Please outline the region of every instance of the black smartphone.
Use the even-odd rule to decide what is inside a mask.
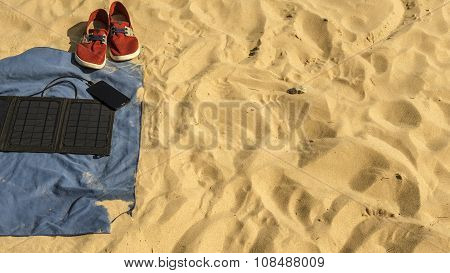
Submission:
[[[113,110],[117,110],[127,104],[130,100],[129,98],[113,87],[107,83],[103,81],[99,81],[91,86],[87,89],[88,93],[96,99]]]

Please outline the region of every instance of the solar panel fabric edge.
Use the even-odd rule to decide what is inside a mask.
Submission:
[[[4,140],[6,137],[10,121],[8,118],[11,114],[11,109],[14,105],[15,100],[14,97],[8,96],[1,96],[0,99],[0,150],[2,150],[4,145]]]

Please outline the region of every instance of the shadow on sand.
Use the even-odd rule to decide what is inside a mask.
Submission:
[[[84,34],[86,27],[87,22],[80,22],[70,27],[67,31],[67,36],[69,37],[70,41],[70,46],[68,50],[70,52],[75,52],[76,46],[78,42],[82,39],[82,37]]]

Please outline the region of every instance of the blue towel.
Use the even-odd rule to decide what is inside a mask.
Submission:
[[[136,96],[137,89],[142,86],[142,73],[139,65],[128,63],[116,63],[108,62],[104,69],[96,71],[81,68],[75,63],[71,53],[48,48],[33,48],[20,55],[0,60],[0,96],[27,96],[42,89],[50,81],[58,77],[68,75],[77,75],[93,81],[104,80],[131,98],[131,102],[116,112],[112,139],[111,156],[99,158],[90,155],[72,155],[36,153],[0,153],[0,235],[24,236],[33,235],[75,235],[110,232],[110,222],[107,211],[97,202],[107,200],[124,200],[130,203],[130,210],[135,204],[135,177],[139,153],[141,106]],[[59,85],[46,92],[46,96],[73,98],[74,92],[69,85]],[[75,79],[68,79],[76,85],[79,91],[78,98],[85,99],[93,99],[86,91],[86,85]]]

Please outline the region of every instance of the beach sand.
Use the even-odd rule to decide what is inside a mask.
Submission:
[[[293,1],[269,0],[169,0],[136,1],[123,1],[130,12],[135,31],[142,45],[142,54],[134,62],[143,65],[144,88],[139,91],[143,101],[142,141],[136,188],[136,206],[131,217],[124,213],[113,222],[111,234],[68,237],[0,237],[0,252],[448,252],[450,248],[450,86],[450,7],[445,0],[316,0]],[[98,8],[109,8],[109,1],[0,0],[0,13],[3,27],[0,58],[19,54],[32,47],[43,46],[72,51],[82,32],[90,12]],[[120,201],[102,202],[110,210],[111,220],[126,209],[127,203]],[[217,132],[213,146],[199,140],[200,135],[207,130]],[[238,105],[232,120],[222,113],[235,101]],[[292,123],[284,117],[291,107],[297,111]],[[200,111],[206,103],[219,112]],[[300,94],[287,94],[289,88],[301,89]],[[247,139],[261,144],[246,148]],[[268,139],[282,144],[275,147],[267,145]],[[259,119],[250,112],[262,113],[261,109],[267,109]],[[179,101],[192,107],[175,108]],[[290,140],[293,131],[298,139]],[[180,145],[187,140],[191,145]]]

